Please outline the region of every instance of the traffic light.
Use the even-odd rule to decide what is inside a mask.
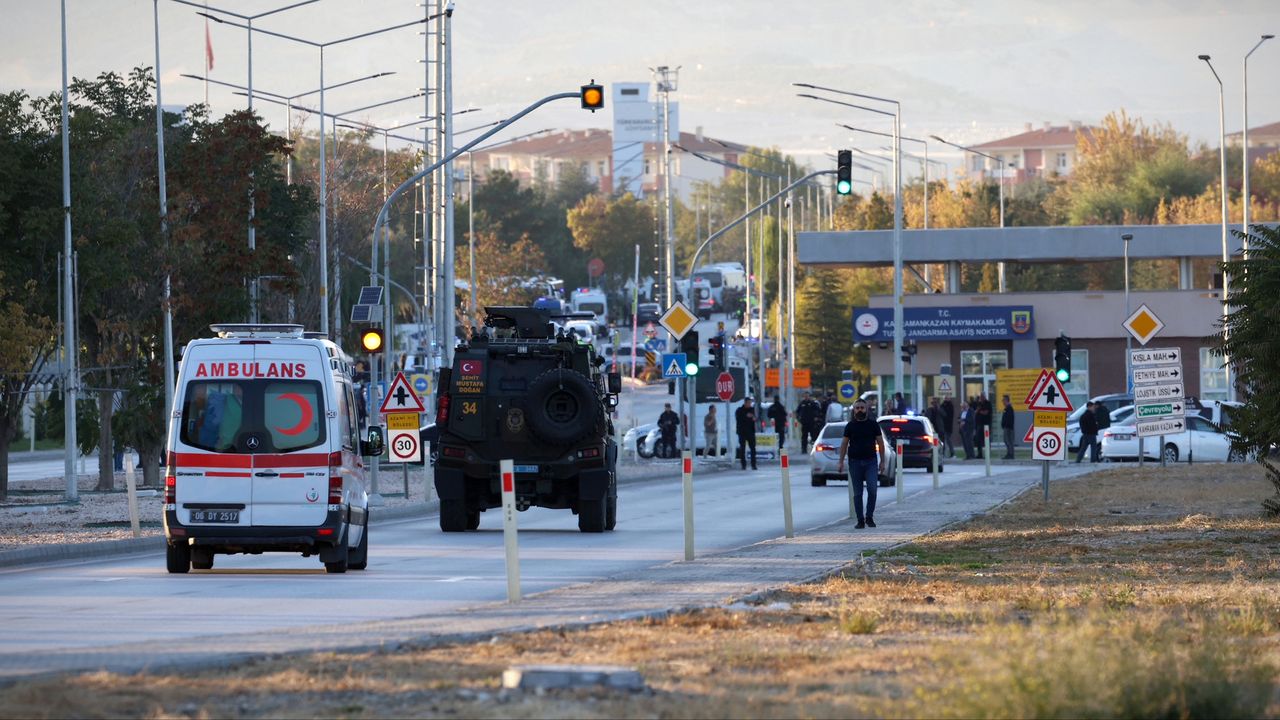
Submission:
[[[724,342],[724,337],[721,335],[710,338],[708,343],[709,347],[710,361],[709,366],[718,370],[724,370],[726,366],[726,362]]]
[[[901,347],[902,359],[904,363],[912,363],[914,356],[917,354],[918,348],[915,340],[905,341]]]
[[[381,352],[383,348],[383,331],[381,328],[372,327],[364,329],[361,333],[360,340],[362,349],[370,354],[374,353]]]
[[[691,377],[697,375],[699,367],[699,337],[697,332],[693,331],[689,331],[680,339],[680,349],[686,356],[685,374]]]
[[[1065,383],[1070,381],[1071,377],[1071,339],[1062,333],[1055,341],[1055,351],[1054,355],[1055,375],[1059,381]]]
[[[580,96],[582,109],[587,109],[593,112],[604,108],[604,96],[603,87],[595,83],[594,78],[591,83],[581,86]]]
[[[837,154],[837,175],[836,190],[839,195],[849,195],[852,191],[852,155],[850,150],[840,150]]]

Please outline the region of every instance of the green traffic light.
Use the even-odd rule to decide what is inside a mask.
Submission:
[[[1061,382],[1068,382],[1070,379],[1070,372],[1065,369],[1056,369],[1056,375],[1057,379]]]
[[[837,192],[842,195],[846,195],[851,193],[851,183],[848,181],[842,180],[837,183]]]
[[[690,377],[698,375],[699,368],[698,364],[693,362],[688,362],[685,367],[685,371],[686,375]]]

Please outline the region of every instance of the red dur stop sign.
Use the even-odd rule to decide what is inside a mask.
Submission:
[[[716,379],[716,392],[721,401],[728,402],[732,399],[735,391],[735,384],[733,376],[728,372],[721,372]]]

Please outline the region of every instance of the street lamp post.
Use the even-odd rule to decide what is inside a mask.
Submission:
[[[1249,183],[1250,169],[1248,134],[1248,58],[1265,42],[1275,37],[1271,34],[1264,34],[1251,50],[1245,54],[1243,62],[1243,110],[1242,143],[1243,176],[1242,183],[1243,205],[1242,227],[1244,234],[1242,239],[1244,257],[1248,259],[1250,229],[1249,225],[1251,200]]]
[[[244,20],[246,24],[247,52],[247,85],[248,89],[247,102],[248,109],[252,114],[254,97],[253,86],[253,24],[254,20],[317,2],[319,0],[305,0],[252,15],[245,15],[226,9],[209,6],[207,2],[197,3],[190,0],[172,0],[180,4],[204,9],[203,16],[218,22],[223,22],[206,14],[210,10]],[[256,206],[254,197],[253,174],[252,169],[249,174],[250,184],[248,192],[249,207],[248,216],[248,245],[251,256],[256,248],[256,226],[255,222]],[[258,284],[256,280],[250,284],[250,322],[258,323]]]
[[[1132,233],[1123,233],[1121,237],[1123,244],[1124,282],[1125,314],[1126,320],[1131,313],[1130,300],[1129,246],[1129,244],[1133,237]],[[1126,357],[1125,361],[1126,375],[1126,391],[1131,391],[1132,373],[1130,352],[1132,339],[1130,335],[1126,332]]]
[[[327,336],[330,330],[328,302],[328,257],[327,234],[327,210],[328,206],[325,127],[325,107],[324,56],[326,48],[407,27],[425,24],[429,18],[419,19],[325,42],[320,42],[232,22],[203,13],[197,13],[220,23],[241,28],[309,46],[317,49],[319,62],[320,108],[319,118],[320,126],[319,170],[320,178],[320,221],[319,225],[320,307],[321,332]]]
[[[798,94],[802,97],[845,106],[888,116],[893,119],[893,170],[895,191],[893,241],[893,276],[894,347],[893,351],[894,365],[895,392],[903,392],[904,366],[901,351],[905,338],[903,296],[904,290],[903,275],[902,218],[903,212],[901,186],[901,135],[900,130],[901,106],[899,101],[864,94],[822,87],[804,83],[793,83],[793,85],[894,104],[893,112],[805,94]]]
[[[153,0],[153,13],[155,64],[157,156],[158,176],[158,199],[161,241],[168,247],[167,205],[167,191],[163,126],[162,92],[160,63],[159,0]],[[163,316],[164,390],[164,411],[167,419],[172,412],[175,381],[174,359],[173,318],[171,296],[171,277],[166,262],[166,270],[163,282],[162,309]],[[167,434],[169,423],[166,419],[165,430]]]
[[[1227,322],[1230,312],[1229,300],[1230,278],[1226,264],[1230,261],[1230,253],[1228,243],[1228,209],[1225,143],[1225,119],[1224,90],[1222,81],[1211,62],[1210,55],[1198,55],[1208,66],[1219,86],[1220,164],[1221,219],[1222,259],[1223,264],[1222,287],[1223,320],[1222,324],[1224,341],[1229,333]],[[1231,401],[1235,399],[1235,395],[1230,356],[1225,354],[1223,358],[1228,397]]]

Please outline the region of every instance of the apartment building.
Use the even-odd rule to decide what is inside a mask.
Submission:
[[[1076,163],[1078,138],[1080,134],[1091,135],[1094,129],[1077,121],[1071,121],[1066,125],[1052,125],[1047,121],[1038,129],[1028,122],[1022,133],[976,145],[973,149],[997,159],[993,160],[973,152],[965,152],[965,171],[974,181],[1000,178],[1000,168],[1003,161],[1006,181],[1015,183],[1039,177],[1050,178],[1070,175]]]

